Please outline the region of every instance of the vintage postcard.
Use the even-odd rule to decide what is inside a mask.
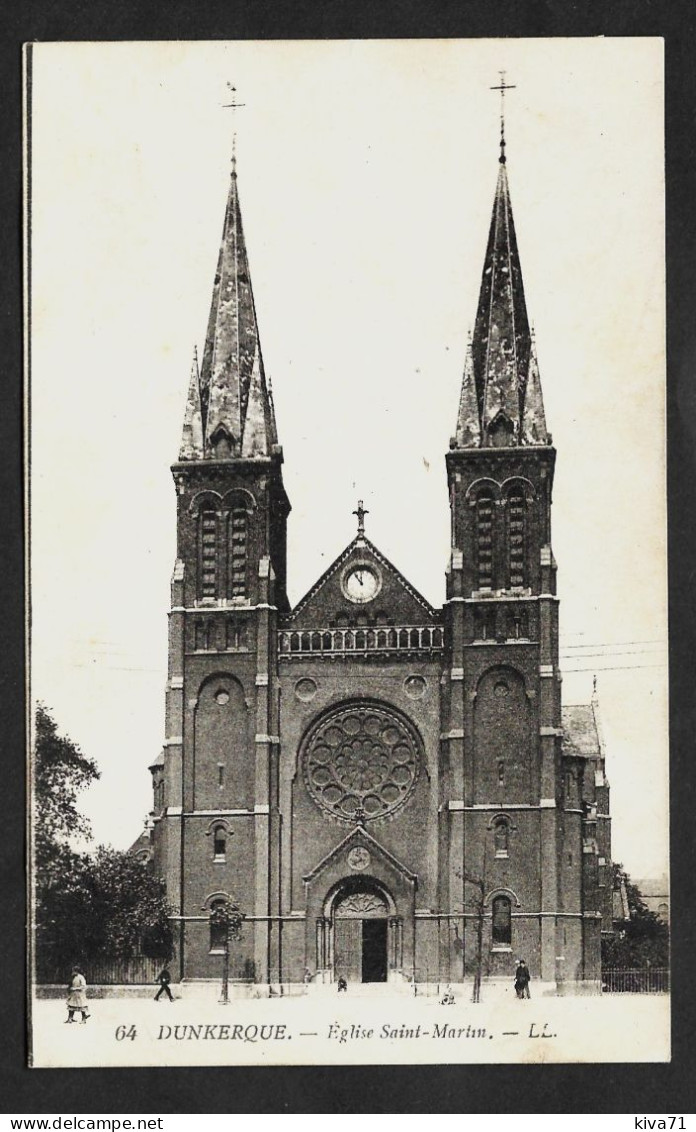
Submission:
[[[665,443],[663,53],[661,39],[36,43],[25,49],[28,447],[31,587],[32,1062],[36,1067],[267,1064],[666,1061],[670,1058]]]

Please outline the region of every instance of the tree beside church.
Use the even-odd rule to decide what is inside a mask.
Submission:
[[[649,966],[665,969],[669,967],[670,932],[668,924],[648,908],[638,885],[634,883],[619,863],[613,863],[613,892],[619,894],[620,900],[615,900],[614,933],[602,940],[602,964],[604,968],[635,969]]]
[[[90,824],[77,807],[77,796],[100,776],[97,766],[70,738],[59,734],[56,723],[44,705],[37,706],[34,752],[34,803],[32,817],[34,856],[34,942],[36,973],[40,981],[63,982],[75,961],[87,965],[125,959],[142,954],[158,958],[168,958],[172,950],[171,910],[162,881],[154,875],[151,867],[131,854],[100,846],[93,855],[75,846],[91,841]]]

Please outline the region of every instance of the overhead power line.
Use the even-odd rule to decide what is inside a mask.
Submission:
[[[661,651],[661,648],[653,649],[623,650],[608,650],[600,652],[594,652],[579,654],[571,654],[563,652],[558,653],[560,657],[570,659],[575,661],[593,658],[593,657],[610,659],[617,656],[626,656],[630,657],[651,656]]]
[[[664,639],[657,639],[655,640],[631,641],[603,642],[589,642],[577,645],[563,645],[564,648],[573,650],[593,648],[606,648],[613,649],[625,646],[636,645],[658,645],[666,647],[667,643]]]
[[[667,665],[663,664],[645,665],[641,664],[631,666],[625,665],[606,667],[592,666],[588,668],[562,668],[562,674],[569,674],[587,672],[595,673],[613,671],[630,671],[640,669],[658,668],[662,669],[666,669]]]

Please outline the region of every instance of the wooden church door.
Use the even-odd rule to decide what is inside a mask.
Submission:
[[[344,977],[349,983],[362,981],[362,923],[361,919],[345,918],[336,920],[335,933],[335,948],[334,953],[335,977]]]
[[[382,982],[387,980],[387,929],[388,907],[382,896],[372,891],[352,891],[341,899],[336,906],[334,924],[334,978],[344,977],[348,982]]]

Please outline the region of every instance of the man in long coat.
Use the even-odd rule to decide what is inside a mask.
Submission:
[[[515,988],[518,998],[530,998],[529,986],[530,978],[530,973],[524,960],[520,958],[515,974]]]

